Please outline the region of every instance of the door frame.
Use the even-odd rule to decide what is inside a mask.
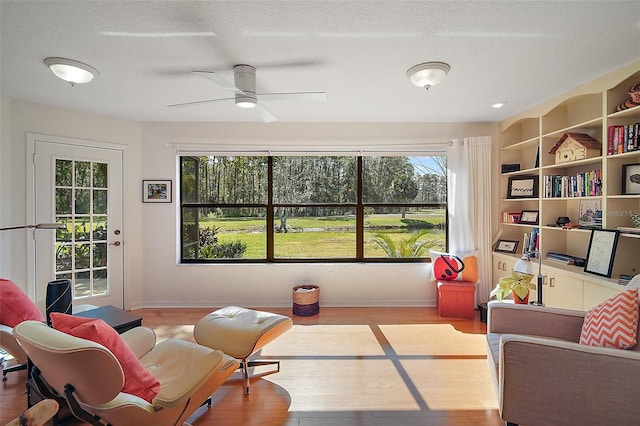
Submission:
[[[126,172],[126,145],[86,139],[56,136],[27,132],[26,135],[26,163],[25,167],[26,173],[26,224],[35,224],[36,217],[35,204],[36,200],[35,175],[35,166],[36,144],[37,141],[49,143],[53,143],[92,148],[100,148],[122,151],[122,180],[124,183],[124,176]],[[26,274],[27,279],[26,290],[27,295],[34,301],[37,294],[35,255],[35,238],[34,234],[35,230],[30,230],[33,232],[25,232],[26,244],[26,265],[27,269]],[[122,200],[122,228],[125,229],[125,198],[123,195]],[[125,300],[126,294],[123,280],[123,306],[126,306]],[[126,259],[126,257],[123,250],[123,259]],[[125,266],[123,262],[123,273]]]

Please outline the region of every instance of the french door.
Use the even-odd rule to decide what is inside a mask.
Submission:
[[[112,305],[124,309],[123,293],[123,243],[124,239],[122,225],[122,149],[88,146],[58,138],[33,138],[34,186],[33,210],[36,223],[58,222],[65,225],[63,229],[34,231],[34,276],[36,301],[45,300],[47,283],[56,279],[70,279],[73,287],[74,304]]]

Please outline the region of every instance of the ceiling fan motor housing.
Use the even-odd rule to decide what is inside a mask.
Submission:
[[[255,107],[257,103],[256,90],[256,68],[252,66],[243,64],[234,66],[234,80],[236,88],[240,90],[243,93],[236,93],[235,98],[235,105],[242,107]]]

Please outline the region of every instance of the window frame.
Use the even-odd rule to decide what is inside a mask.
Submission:
[[[443,203],[363,203],[363,160],[366,156],[360,153],[352,154],[356,159],[357,181],[356,185],[357,191],[355,203],[273,203],[273,159],[277,156],[272,154],[263,155],[267,160],[267,203],[184,203],[183,198],[182,184],[183,180],[183,157],[193,157],[197,155],[179,155],[179,174],[178,183],[179,197],[180,263],[185,264],[247,263],[257,264],[264,263],[411,263],[430,262],[430,257],[364,257],[364,241],[364,213],[366,208],[413,208],[417,207],[434,208],[444,208],[445,250],[448,250],[449,237],[448,208],[448,199]],[[265,220],[266,224],[266,258],[257,259],[237,258],[220,258],[192,259],[184,257],[183,210],[191,208],[248,208],[266,208]],[[344,207],[347,206],[354,207],[356,212],[356,257],[342,258],[276,258],[274,254],[275,222],[275,209],[279,208],[312,207]],[[412,156],[411,154],[395,153],[392,156]],[[331,155],[323,153],[317,153],[318,158]],[[214,155],[204,153],[196,156]],[[438,156],[432,153],[423,156]],[[447,156],[443,151],[442,156]]]

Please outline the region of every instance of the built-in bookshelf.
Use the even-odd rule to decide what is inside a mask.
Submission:
[[[640,273],[640,233],[632,231],[631,214],[640,214],[640,191],[636,191],[635,176],[629,182],[630,176],[640,172],[640,148],[637,143],[640,124],[640,105],[618,107],[630,98],[629,89],[640,80],[640,63],[636,63],[574,90],[562,97],[501,123],[500,136],[500,164],[520,164],[520,170],[501,174],[499,185],[500,194],[499,211],[501,239],[519,241],[519,251],[513,254],[495,253],[494,263],[509,264],[508,259],[517,259],[521,254],[525,236],[530,236],[535,228],[539,236],[539,247],[547,274],[557,273],[585,283],[604,286],[614,290],[623,288],[617,283],[619,275],[632,275]],[[611,278],[605,278],[585,272],[581,266],[567,265],[545,258],[548,251],[586,259],[592,228],[621,229]],[[568,135],[580,135],[599,142],[597,151],[590,147],[588,156],[577,160],[559,161],[555,149]],[[511,196],[510,189],[513,181],[535,175],[538,187],[535,196],[523,198]],[[538,211],[538,223],[525,223],[518,222],[519,214],[525,211]],[[562,227],[555,224],[561,216],[571,219],[571,225]],[[494,281],[505,274],[494,265]]]

